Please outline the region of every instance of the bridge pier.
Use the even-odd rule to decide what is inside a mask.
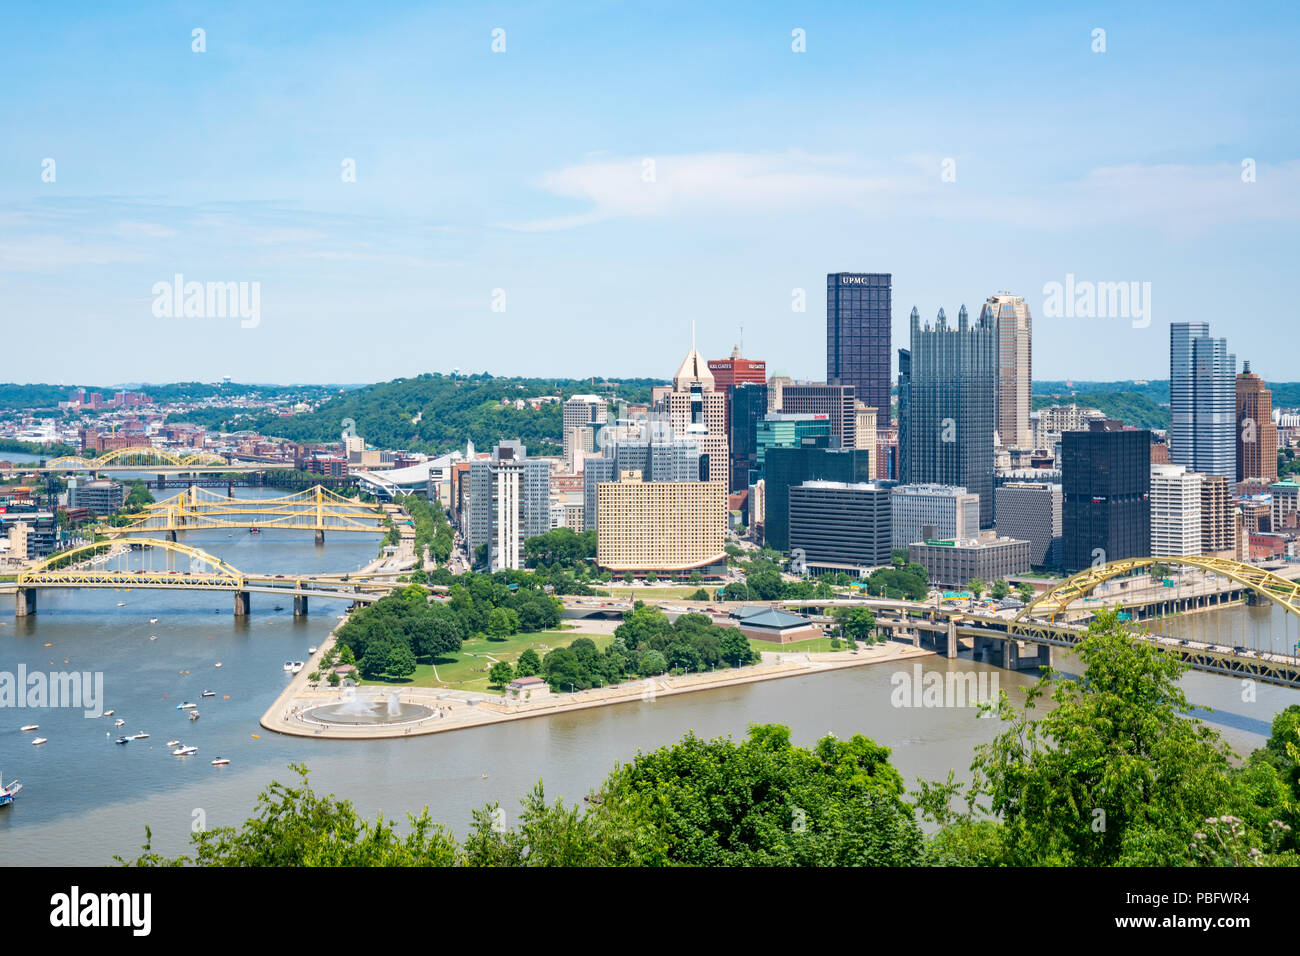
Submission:
[[[958,651],[956,622],[950,617],[947,627],[947,651],[946,655],[948,659],[956,659]]]
[[[294,610],[293,612],[295,617],[304,616],[308,615],[308,598],[306,595],[294,596]]]
[[[167,540],[170,542],[176,543],[178,540],[177,532],[174,528],[167,531]]]
[[[250,593],[246,591],[237,591],[234,595],[234,613],[236,617],[247,617],[250,613]]]
[[[324,544],[325,535],[324,529],[317,529],[315,532],[315,544],[320,545]]]
[[[166,480],[166,476],[161,473],[157,473],[157,488],[161,490],[165,488]]]
[[[22,617],[36,614],[36,588],[19,588],[15,593],[15,617]]]

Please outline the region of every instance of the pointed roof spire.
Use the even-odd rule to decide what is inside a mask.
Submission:
[[[715,386],[715,380],[705,361],[695,347],[695,323],[693,319],[691,324],[692,336],[691,348],[673,379],[674,391],[682,392],[689,391],[692,383],[699,382],[703,391],[713,391]]]

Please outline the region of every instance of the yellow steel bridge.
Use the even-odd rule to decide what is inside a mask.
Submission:
[[[241,529],[287,529],[315,531],[320,539],[326,531],[378,534],[386,531],[382,524],[383,512],[379,506],[344,497],[317,484],[309,489],[281,497],[251,499],[227,497],[213,491],[195,486],[172,498],[146,506],[141,512],[127,516],[130,523],[106,530],[110,534],[164,533],[173,539],[178,532],[202,530]]]
[[[180,455],[167,450],[150,446],[135,446],[108,451],[94,459],[81,456],[64,456],[51,459],[45,465],[46,471],[69,470],[94,470],[102,466],[160,467],[165,466],[203,466],[226,465],[230,462],[222,456],[206,452],[198,452]]]

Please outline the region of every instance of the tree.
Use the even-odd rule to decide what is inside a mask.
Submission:
[[[784,597],[785,583],[781,577],[779,572],[774,569],[767,569],[754,574],[747,575],[747,584],[751,594],[761,600],[776,600]]]
[[[736,628],[727,628],[728,633],[722,639],[720,643],[721,656],[731,667],[740,667],[755,662],[760,655],[752,650],[747,637]]]
[[[845,636],[854,641],[870,642],[876,623],[874,613],[868,608],[860,606],[853,607],[837,607],[834,612],[834,616],[838,619],[841,630]]]
[[[492,609],[488,616],[487,627],[487,633],[491,638],[502,639],[519,632],[519,619],[514,610],[502,607],[497,607]]]
[[[998,578],[991,587],[990,592],[991,597],[997,600],[1001,600],[1007,597],[1010,592],[1010,587],[1004,579]]]
[[[703,576],[699,569],[691,572],[689,579],[690,584],[698,586],[703,582]]]
[[[1003,863],[1014,865],[1166,865],[1195,862],[1191,847],[1204,820],[1233,808],[1228,746],[1200,720],[1187,716],[1193,710],[1178,681],[1187,667],[1178,658],[1147,642],[1134,640],[1113,612],[1101,611],[1076,649],[1084,672],[1079,680],[1044,679],[1028,693],[1024,710],[1016,710],[1003,695],[997,709],[1007,729],[975,752],[973,795],[989,798],[988,811],[1002,820]],[[1035,719],[1037,700],[1050,690],[1054,706]]]
[[[539,673],[541,668],[541,658],[533,648],[527,648],[520,654],[516,664],[516,675],[520,677],[533,676]]]
[[[745,601],[751,599],[748,586],[743,582],[731,582],[726,585],[723,590],[723,598],[727,601]]]
[[[691,601],[706,602],[710,600],[710,595],[704,588],[699,588],[690,594],[686,599]]]
[[[631,571],[626,571],[623,576],[623,579],[626,584],[632,584],[634,579],[633,575]]]
[[[388,657],[387,672],[390,676],[399,678],[408,677],[416,672],[416,658],[410,649],[404,645],[399,645],[394,647]]]
[[[660,651],[651,649],[642,654],[638,666],[639,672],[644,675],[656,675],[664,673],[668,667],[667,659]]]
[[[514,670],[510,662],[498,661],[491,665],[489,672],[489,683],[503,689],[510,681],[514,679]]]
[[[985,589],[985,584],[979,577],[972,577],[968,582],[968,588],[972,593],[975,600],[980,598]]]
[[[360,668],[363,677],[370,679],[377,678],[386,672],[392,647],[388,641],[376,640],[369,643],[361,661]]]
[[[1030,583],[1022,581],[1016,588],[1017,595],[1020,601],[1025,604],[1029,604],[1033,599],[1035,591],[1033,587]]]
[[[645,580],[649,583],[654,584],[658,579],[658,575],[653,571],[648,571],[645,576]]]

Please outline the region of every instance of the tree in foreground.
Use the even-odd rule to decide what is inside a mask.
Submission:
[[[1112,611],[1100,614],[1077,649],[1084,673],[1076,680],[1054,672],[1028,691],[1024,709],[1013,708],[1003,693],[996,709],[1005,727],[991,742],[977,748],[965,814],[951,813],[949,801],[963,789],[953,784],[922,784],[918,806],[943,827],[930,846],[934,862],[967,864],[1099,866],[1196,865],[1211,862],[1206,846],[1222,848],[1221,862],[1239,856],[1279,864],[1295,864],[1293,832],[1284,816],[1296,808],[1285,775],[1261,756],[1238,771],[1230,763],[1231,752],[1216,732],[1188,714],[1193,710],[1178,682],[1187,667],[1179,658],[1131,634]],[[1053,706],[1039,717],[1033,713],[1048,690]],[[989,817],[974,812],[982,799]]]

